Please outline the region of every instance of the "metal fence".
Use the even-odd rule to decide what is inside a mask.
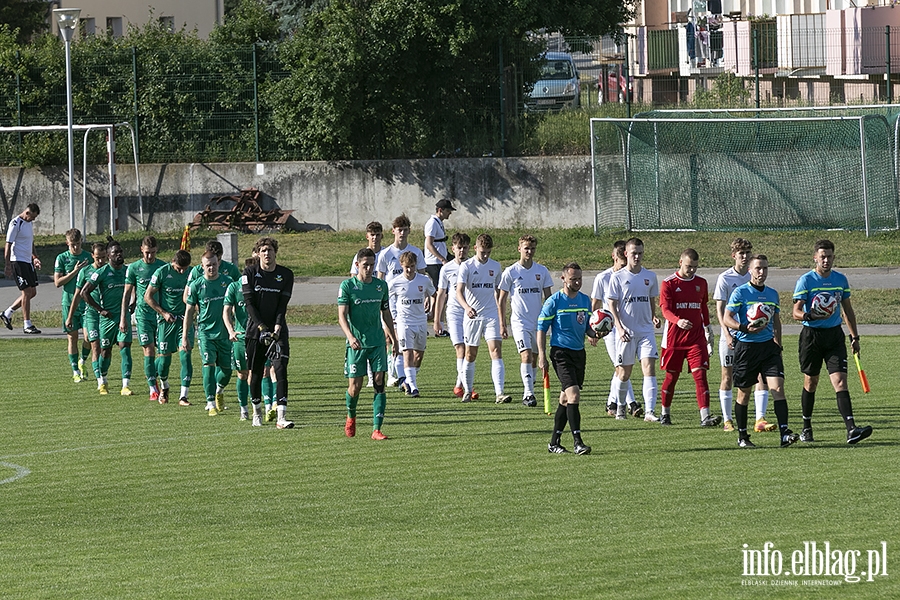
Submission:
[[[815,15],[797,15],[772,21],[726,23],[720,31],[712,32],[704,48],[690,47],[684,27],[657,31],[640,28],[624,29],[620,44],[611,39],[565,39],[548,35],[543,41],[546,50],[570,52],[579,73],[578,108],[557,111],[526,111],[526,101],[539,59],[494,48],[472,86],[462,91],[470,102],[455,110],[455,129],[420,143],[386,142],[386,136],[373,134],[370,145],[353,155],[327,157],[332,159],[569,154],[590,154],[589,118],[596,117],[625,117],[653,107],[718,107],[826,105],[838,103],[890,103],[900,89],[900,33],[888,26],[856,29],[856,33],[831,29]],[[139,48],[117,46],[75,54],[73,86],[76,124],[128,121],[135,128],[141,162],[200,162],[305,160],[313,158],[285,134],[287,124],[277,118],[279,107],[273,89],[290,75],[279,46],[214,47],[200,43],[184,48]],[[51,64],[22,59],[0,63],[0,126],[53,125],[65,123],[65,71],[61,53]],[[64,164],[66,154],[65,138],[56,133],[0,134],[0,165]],[[101,139],[90,143],[89,159],[103,163],[106,151]],[[441,107],[449,100],[436,94],[427,101]],[[119,152],[131,153],[130,140],[119,140]]]

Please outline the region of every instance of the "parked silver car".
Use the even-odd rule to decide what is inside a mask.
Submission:
[[[535,111],[558,110],[565,108],[576,108],[580,106],[580,87],[578,71],[570,54],[558,52],[547,52],[542,58],[539,77],[530,93],[525,96],[525,109]]]

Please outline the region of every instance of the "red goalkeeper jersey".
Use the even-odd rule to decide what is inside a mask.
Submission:
[[[662,347],[673,350],[689,348],[700,345],[706,346],[705,328],[710,322],[708,303],[708,291],[707,282],[703,277],[695,276],[688,280],[682,279],[677,272],[665,279],[660,286],[660,306],[665,321],[662,339]],[[692,327],[686,330],[679,328],[676,324],[679,319],[686,319],[692,322]]]

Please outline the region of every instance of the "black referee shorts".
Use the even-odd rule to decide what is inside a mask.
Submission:
[[[583,386],[585,377],[586,353],[584,349],[578,350],[573,350],[561,347],[550,346],[550,359],[561,385],[562,391],[570,387],[577,386],[580,390]]]
[[[838,326],[830,328],[817,328],[805,326],[801,329],[799,341],[799,360],[802,374],[813,376],[819,376],[823,362],[825,363],[828,373],[848,373],[848,357],[844,334],[842,327]]]
[[[784,370],[782,356],[782,348],[772,340],[764,342],[749,342],[735,341],[734,349],[733,385],[738,388],[748,388],[756,384],[759,376],[784,378]]]

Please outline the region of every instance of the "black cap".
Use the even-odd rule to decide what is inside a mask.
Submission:
[[[450,200],[442,199],[436,203],[435,207],[438,209],[448,209],[455,212],[456,208],[452,204]]]

